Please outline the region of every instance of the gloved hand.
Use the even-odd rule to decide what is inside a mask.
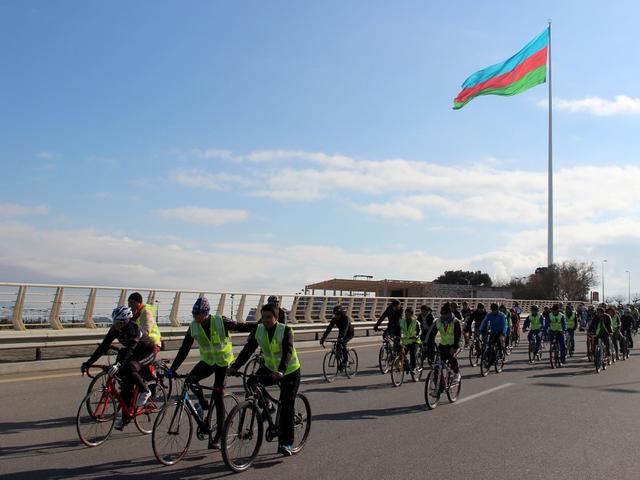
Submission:
[[[237,368],[236,368],[232,365],[230,366],[229,366],[227,370],[227,374],[231,376],[237,376]]]
[[[84,375],[87,371],[89,369],[90,365],[88,362],[83,362],[81,366],[81,373]]]
[[[374,329],[375,332],[378,332],[379,330],[379,326],[377,325],[375,325],[373,329]]]
[[[320,340],[320,342],[319,342],[322,347],[324,348],[324,340]]]
[[[110,377],[114,377],[117,373],[121,366],[119,363],[115,363],[108,371],[109,372],[107,372]]]
[[[173,369],[170,368],[165,371],[164,376],[169,379],[170,379],[174,378],[176,373]]]

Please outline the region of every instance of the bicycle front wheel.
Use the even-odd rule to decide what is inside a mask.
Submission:
[[[495,357],[494,370],[495,368],[496,373],[500,373],[503,371],[505,360],[505,353],[503,352],[496,352]]]
[[[441,393],[440,377],[441,377],[439,370],[435,369],[429,372],[426,379],[425,384],[425,391],[424,393],[426,406],[431,410],[436,408],[440,399]]]
[[[347,355],[347,361],[345,365],[345,374],[348,378],[352,378],[354,376],[358,373],[358,356],[357,352],[353,349],[349,349]]]
[[[486,377],[489,373],[491,366],[491,353],[487,348],[482,354],[480,364],[481,377]]]
[[[254,355],[247,363],[244,370],[244,376],[242,376],[243,387],[246,392],[247,390],[247,386],[246,382],[247,382],[248,375],[253,375],[257,372],[261,365],[260,357]]]
[[[173,465],[180,461],[184,456],[188,450],[191,442],[193,431],[193,422],[190,412],[183,403],[174,401],[169,403],[157,416],[154,423],[152,434],[152,446],[155,457],[161,463],[168,466]]]
[[[338,371],[338,362],[333,350],[325,354],[323,362],[323,373],[324,377],[327,382],[332,383],[335,379],[337,375]]]
[[[454,378],[455,374],[451,371],[449,371],[448,376],[447,382],[448,386],[446,392],[449,400],[452,404],[458,399],[461,389],[462,378],[458,382],[454,382]]]
[[[160,382],[156,382],[149,386],[152,394],[148,401],[143,407],[137,408],[135,413],[134,422],[139,431],[144,434],[151,434],[153,430],[153,426],[157,415],[165,406],[167,402],[167,397],[165,389]]]
[[[258,410],[252,402],[246,401],[239,404],[231,410],[226,420],[223,428],[221,445],[222,455],[224,462],[234,472],[242,472],[249,468],[258,454],[262,443],[263,433],[263,422],[260,414]]]
[[[423,369],[422,350],[420,346],[416,349],[416,364],[415,368],[411,370],[411,377],[414,382],[418,382],[422,379]]]
[[[470,345],[469,350],[469,363],[471,367],[476,367],[478,362],[478,359],[476,353],[475,347],[473,341]]]
[[[310,403],[307,397],[302,393],[298,393],[295,399],[294,408],[295,412],[294,417],[294,434],[293,453],[296,454],[302,450],[308,438],[310,430],[312,418]]]
[[[390,358],[388,350],[383,346],[380,347],[379,354],[379,369],[382,374],[386,374],[389,373],[390,367]]]
[[[114,398],[110,395],[106,389],[94,388],[87,393],[81,402],[77,412],[76,423],[77,432],[80,439],[87,447],[95,447],[102,444],[111,434],[115,423],[118,407]]]
[[[404,363],[405,363],[400,355],[395,357],[395,358],[392,364],[391,371],[391,380],[394,387],[400,387],[402,384],[404,379],[405,369]]]

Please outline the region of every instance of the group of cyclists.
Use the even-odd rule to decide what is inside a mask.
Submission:
[[[278,452],[285,456],[294,454],[294,403],[300,384],[300,362],[294,344],[293,330],[286,323],[286,314],[279,304],[279,298],[273,295],[260,309],[260,319],[254,323],[239,323],[211,313],[210,302],[202,295],[192,306],[192,320],[172,364],[163,374],[168,379],[175,377],[195,341],[199,349],[199,360],[187,376],[194,385],[213,375],[213,401],[216,414],[216,430],[209,438],[209,449],[219,449],[225,411],[223,402],[227,375],[234,375],[252,356],[257,349],[261,349],[263,360],[255,376],[249,380],[265,386],[278,384],[280,389],[278,424]],[[373,327],[378,332],[383,322],[387,321],[384,337],[392,340],[395,349],[405,349],[408,354],[407,369],[415,370],[419,358],[433,359],[436,354],[452,371],[452,384],[461,383],[458,355],[465,348],[480,350],[489,344],[504,360],[519,340],[522,310],[516,301],[510,308],[492,302],[487,311],[481,302],[472,309],[465,301],[459,306],[454,302],[444,302],[437,315],[429,306],[422,305],[417,316],[411,307],[404,308],[399,300],[393,299],[388,305]],[[575,330],[587,330],[589,341],[601,340],[609,357],[617,356],[621,343],[631,349],[633,334],[637,329],[640,318],[638,309],[633,304],[622,308],[603,304],[596,307],[579,304],[575,311],[573,306],[556,303],[541,310],[534,304],[524,321],[523,328],[535,356],[540,354],[544,341],[559,345],[560,366],[565,363],[567,356],[575,347]],[[105,353],[116,339],[121,343],[116,360],[107,373],[121,383],[122,398],[130,405],[134,399],[134,388],[139,389],[135,408],[143,407],[152,395],[148,380],[156,376],[153,365],[162,343],[154,306],[144,303],[141,295],[136,292],[129,296],[127,305],[119,306],[111,312],[113,323],[102,342],[80,369],[84,373]],[[347,345],[354,335],[353,322],[347,311],[340,305],[336,305],[330,322],[320,340],[321,346],[335,327],[338,331],[337,343],[346,357]],[[246,344],[236,359],[229,332],[245,332],[249,334]],[[123,411],[114,426],[121,431],[132,419],[133,409]],[[195,391],[200,406],[204,411],[212,408],[203,394]]]

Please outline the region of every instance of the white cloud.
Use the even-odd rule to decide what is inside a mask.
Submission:
[[[265,243],[253,243],[231,242],[222,242],[220,243],[214,243],[210,245],[215,249],[224,250],[239,252],[243,252],[257,254],[265,254],[274,252],[274,248],[270,245]]]
[[[34,215],[45,215],[50,212],[50,208],[46,205],[30,206],[12,203],[0,203],[0,216],[7,217],[20,217]]]
[[[232,222],[238,222],[246,220],[249,216],[248,212],[241,210],[214,209],[210,208],[192,206],[156,210],[155,213],[162,218],[178,220],[188,223],[192,223],[202,225],[212,225],[217,226]]]
[[[398,201],[396,202],[380,203],[376,203],[355,207],[360,211],[368,214],[386,219],[397,220],[407,219],[416,221],[424,218],[423,212],[418,208],[412,205]]]
[[[170,173],[170,178],[174,181],[182,185],[189,187],[206,189],[211,190],[228,190],[231,185],[244,184],[243,178],[241,176],[223,173],[212,174],[199,169],[188,169],[186,170],[175,170]]]
[[[565,111],[573,113],[578,113],[585,112],[597,116],[610,116],[624,114],[640,114],[640,98],[636,98],[623,95],[617,95],[611,100],[595,96],[578,99],[573,99],[553,98],[553,106],[555,110]],[[544,108],[548,107],[548,100],[540,100],[537,105]]]
[[[53,152],[47,151],[41,151],[36,153],[37,158],[44,160],[53,160],[56,156]]]

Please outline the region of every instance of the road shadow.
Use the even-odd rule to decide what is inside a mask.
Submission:
[[[427,408],[424,403],[407,407],[359,410],[355,411],[330,413],[315,415],[313,417],[313,422],[330,421],[359,420],[373,420],[378,418],[426,412]]]
[[[68,417],[45,420],[37,420],[17,422],[4,422],[0,423],[0,434],[9,434],[22,433],[22,432],[34,429],[41,430],[55,428],[67,427],[74,424],[77,418],[75,417]]]

